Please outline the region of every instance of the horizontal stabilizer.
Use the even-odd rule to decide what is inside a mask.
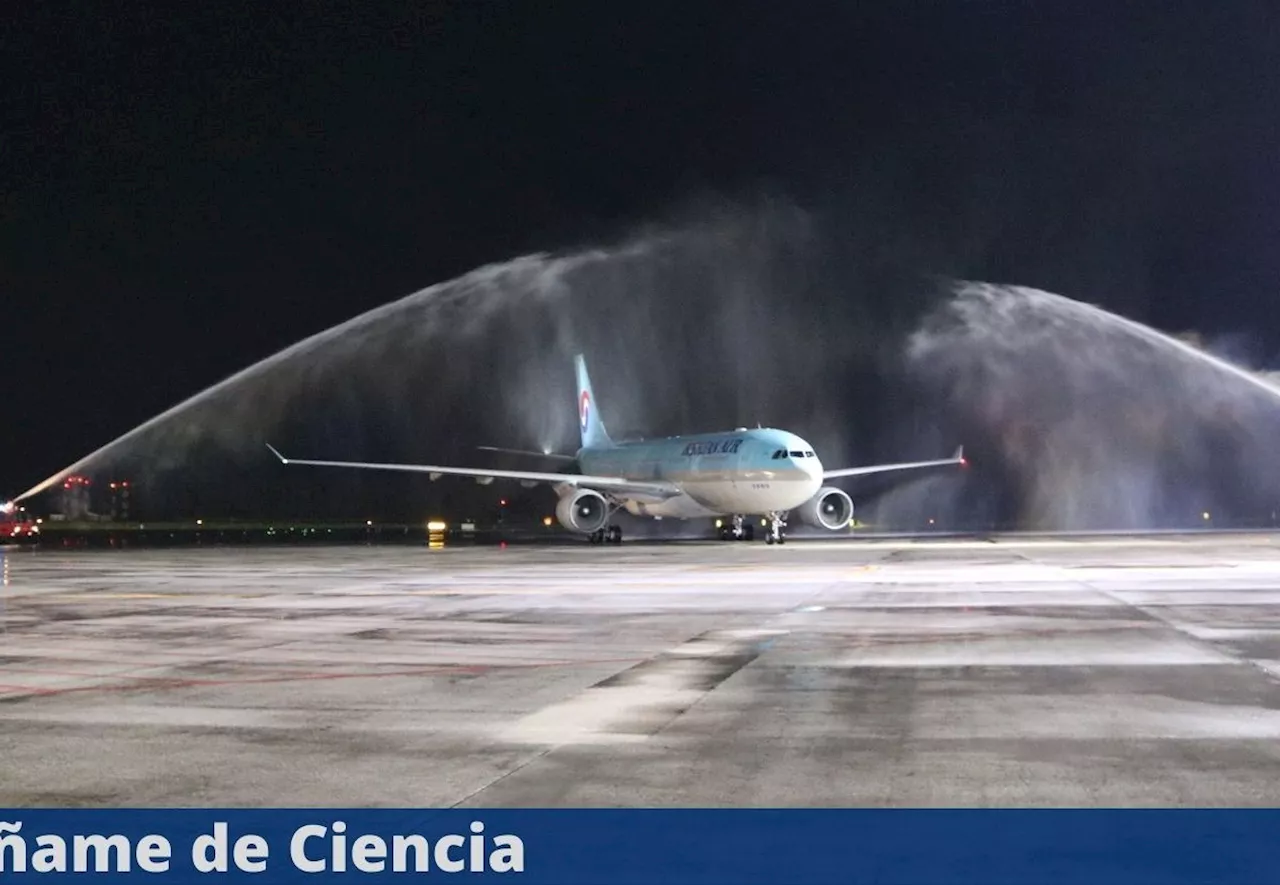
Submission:
[[[489,446],[478,446],[477,448],[484,451],[518,455],[549,460],[558,460],[571,462],[576,460],[574,456],[558,453]]]

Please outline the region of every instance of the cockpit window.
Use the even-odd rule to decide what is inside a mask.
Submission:
[[[772,460],[776,460],[787,457],[787,451],[781,449],[775,451],[772,456]]]
[[[806,451],[805,453],[805,457],[810,458],[815,457],[815,456],[814,452],[810,451]]]
[[[789,453],[792,458],[802,458],[805,456],[803,451],[792,451]]]

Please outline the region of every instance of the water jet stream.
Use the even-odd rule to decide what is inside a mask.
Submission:
[[[1060,295],[1030,288],[966,282],[908,338],[906,354],[907,371],[974,435],[984,436],[1006,484],[1021,502],[1016,525],[1049,529],[1132,529],[1199,524],[1203,513],[1227,512],[1250,520],[1280,508],[1280,467],[1270,455],[1270,441],[1280,429],[1280,389],[1254,372],[1130,319]]]
[[[764,420],[787,422],[786,410],[817,414],[810,433],[830,432],[839,419],[810,406],[840,382],[819,371],[845,343],[834,329],[826,345],[794,354],[794,342],[815,342],[826,332],[822,317],[793,309],[786,296],[807,283],[809,235],[802,213],[782,210],[701,215],[682,225],[645,229],[617,245],[553,257],[537,254],[487,266],[383,305],[289,346],[170,407],[27,489],[17,499],[26,500],[59,485],[68,475],[112,473],[139,481],[150,513],[175,513],[285,509],[309,513],[366,505],[365,488],[336,476],[304,488],[272,479],[272,461],[261,443],[273,440],[333,456],[385,454],[392,459],[475,458],[475,443],[547,449],[572,448],[578,438],[572,400],[571,354],[589,352],[609,398],[610,423],[617,433],[685,432],[698,421],[728,427]],[[377,491],[378,507],[415,513],[424,490],[405,486]],[[778,382],[784,360],[810,382],[799,391]]]
[[[1104,310],[1094,305],[1076,301],[1050,293],[1045,293],[1048,297],[1071,305],[1103,322],[1115,322],[1141,338],[1160,345],[1165,345],[1229,374],[1275,397],[1280,398],[1280,388],[1251,371],[1197,348],[1182,340],[1159,332],[1149,327],[1125,317]]]
[[[286,362],[313,352],[321,347],[400,316],[408,309],[434,308],[440,311],[448,306],[442,301],[448,297],[474,299],[477,294],[493,294],[503,287],[545,295],[553,294],[562,276],[576,268],[609,255],[616,257],[627,253],[591,251],[554,259],[545,255],[529,255],[500,264],[484,266],[455,280],[440,283],[376,308],[300,341],[232,375],[162,412],[31,487],[12,500],[18,502],[40,494],[110,453],[241,383],[262,375]],[[644,248],[639,243],[632,250]]]

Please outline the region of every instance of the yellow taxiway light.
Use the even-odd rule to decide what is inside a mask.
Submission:
[[[542,522],[545,527],[550,527],[553,523],[553,519],[549,516],[544,517]]]
[[[440,520],[432,520],[427,522],[427,530],[430,532],[444,532],[447,528],[447,523]]]

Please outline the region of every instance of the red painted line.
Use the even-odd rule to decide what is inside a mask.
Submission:
[[[9,684],[0,684],[0,691],[17,692],[21,693],[33,690],[32,688],[25,686]]]
[[[133,684],[75,686],[42,688],[0,684],[0,688],[18,692],[18,696],[56,696],[75,693],[102,692],[151,691],[179,688],[208,687],[312,681],[396,677],[450,673],[481,673],[497,670],[513,670],[568,666],[582,666],[606,663],[637,663],[641,658],[603,659],[583,661],[560,661],[515,665],[441,665],[390,671],[366,672],[316,672],[282,676],[254,677],[231,679],[182,679],[162,677],[93,677],[98,678],[127,678],[135,680]]]
[[[120,680],[124,679],[141,682],[182,683],[217,685],[248,681],[302,680],[324,678],[358,678],[362,676],[405,675],[428,672],[481,672],[497,668],[520,668],[566,666],[580,663],[587,664],[630,662],[636,658],[620,659],[596,659],[584,661],[556,661],[539,663],[511,664],[492,663],[470,665],[441,663],[401,669],[330,673],[325,671],[309,670],[259,669],[250,664],[239,666],[234,669],[254,671],[257,675],[249,677],[220,679],[181,678],[169,676],[136,675],[128,673],[104,673],[42,668],[12,668],[9,675],[14,676],[36,675],[41,676]],[[204,666],[214,662],[196,659],[189,662],[191,666]],[[168,666],[157,663],[156,667]]]
[[[171,656],[190,657],[190,649],[169,649],[147,648],[145,654],[149,656]],[[229,653],[240,653],[260,651],[264,649],[277,648],[290,644],[295,640],[290,640],[282,643],[271,643],[240,648],[230,649]],[[40,660],[48,660],[81,661],[92,660],[82,656],[62,655],[40,655],[35,657]],[[114,663],[117,659],[110,659],[104,658],[101,663]],[[10,636],[17,636],[19,631],[10,631]]]

